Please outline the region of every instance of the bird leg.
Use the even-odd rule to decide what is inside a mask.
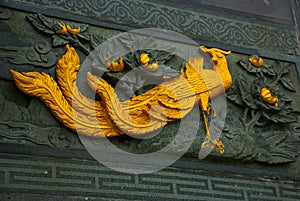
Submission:
[[[205,127],[206,133],[206,138],[204,142],[202,143],[202,147],[210,147],[214,148],[220,152],[222,155],[224,152],[224,146],[222,142],[220,141],[222,140],[216,140],[211,138],[210,129],[209,131],[208,121],[207,112],[208,111],[204,110],[202,112],[204,120]]]

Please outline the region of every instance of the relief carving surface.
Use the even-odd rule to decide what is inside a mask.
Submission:
[[[208,129],[206,131],[208,141],[203,143],[203,132],[206,128],[200,128],[195,142],[188,153],[195,156],[200,144],[204,145],[208,144],[216,147],[221,152],[225,151],[222,156],[214,150],[213,154],[219,157],[258,161],[269,163],[280,163],[296,161],[300,142],[300,125],[297,119],[299,115],[294,102],[298,88],[297,87],[298,81],[290,79],[293,68],[282,63],[276,62],[268,62],[256,55],[249,58],[241,55],[237,64],[232,61],[228,55],[229,70],[238,68],[238,74],[234,76],[233,87],[229,90],[227,97],[230,102],[226,122],[225,128],[220,141],[210,141]],[[12,71],[13,77],[20,89],[27,94],[40,97],[52,110],[55,116],[64,124],[73,130],[79,129],[73,127],[73,120],[61,118],[59,112],[55,112],[52,105],[62,102],[68,109],[70,102],[74,101],[74,96],[68,96],[68,92],[75,90],[78,103],[85,105],[94,104],[79,91],[73,82],[76,77],[76,71],[80,68],[79,58],[74,49],[67,46],[67,51],[57,64],[57,80],[47,75],[35,72],[31,73],[19,73]],[[41,32],[51,37],[51,44],[46,53],[51,52],[54,48],[68,44],[73,46],[87,55],[90,51],[101,43],[105,39],[99,34],[89,33],[88,26],[54,21],[41,15],[28,15],[29,22]],[[108,91],[108,96],[114,96],[113,89],[108,85],[113,85],[115,81],[119,79],[126,66],[142,65],[148,71],[156,72],[160,64],[172,59],[172,54],[162,54],[162,58],[149,62],[155,52],[146,51],[137,53],[133,57],[129,55],[118,58],[110,58],[102,62],[102,68],[96,70],[105,72],[106,80],[98,78],[90,74],[88,80],[92,88],[98,92],[103,100],[107,98],[99,88],[98,84]],[[3,120],[0,124],[4,129],[0,137],[12,140],[26,140],[39,145],[56,146],[62,141],[66,141],[65,147],[81,147],[81,145],[68,134],[74,134],[66,129],[62,129],[56,121],[56,126],[44,128],[26,123]],[[177,130],[176,122],[171,122],[163,128],[163,135],[157,136],[152,139],[144,140],[138,140],[127,137],[117,137],[110,139],[113,143],[130,151],[149,152],[161,148],[173,138],[172,134]],[[122,134],[109,114],[115,111],[110,111],[109,102],[99,102],[95,103],[101,106],[99,112],[103,118],[103,122],[110,126],[107,130],[107,135],[118,136]],[[175,77],[182,73],[178,67],[173,67],[178,72],[163,70],[159,77]],[[8,57],[4,52],[2,57],[6,58],[8,62],[19,65],[20,55]],[[197,66],[201,67],[201,61],[195,58],[185,65],[186,69]],[[40,91],[47,88],[54,91],[58,95],[48,98]],[[132,85],[128,81],[127,88],[132,91],[136,91],[140,87]],[[137,91],[136,97],[140,95],[150,93],[151,89]],[[78,106],[76,110],[90,114],[88,108]],[[33,62],[29,63],[40,67],[53,67],[52,60],[44,66],[37,65]],[[202,103],[202,111],[208,112],[209,106],[207,101],[207,105]],[[164,126],[167,119],[176,117],[167,116],[164,121],[160,121],[160,127]],[[205,122],[213,116],[206,114],[201,118]],[[15,50],[4,47],[4,51],[15,51],[22,52],[22,49]],[[37,132],[48,138],[46,139],[38,139]],[[118,98],[125,100],[129,98],[126,95]],[[227,62],[225,57],[227,53],[223,51],[223,58]],[[55,133],[54,137],[50,135],[41,133]],[[4,109],[7,100],[3,99]],[[240,39],[251,43],[251,40]],[[154,116],[158,121],[161,117]],[[103,107],[106,112],[101,113]],[[84,126],[80,132],[84,133]],[[56,82],[60,85],[61,89],[57,86]],[[209,48],[204,50],[209,53]],[[95,136],[95,131],[90,133]],[[225,35],[231,35],[227,31]],[[67,86],[67,82],[72,83]],[[27,116],[32,114],[23,114]]]
[[[21,65],[24,64],[34,65],[34,66],[46,68],[55,66],[56,62],[58,58],[56,57],[55,53],[51,51],[51,45],[46,42],[45,42],[37,44],[33,47],[28,47],[6,46],[0,46],[0,57],[4,58],[7,61],[13,64]]]

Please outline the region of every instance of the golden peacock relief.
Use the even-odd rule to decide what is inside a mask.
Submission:
[[[212,108],[210,106],[210,98],[218,95],[223,91],[229,89],[232,83],[232,79],[227,64],[226,55],[230,54],[230,51],[225,51],[215,48],[210,49],[203,46],[200,47],[203,51],[209,54],[215,65],[215,69],[203,69],[203,58],[199,57],[191,58],[186,62],[185,67],[178,76],[164,79],[162,83],[147,91],[139,95],[133,96],[128,100],[124,101],[120,101],[112,86],[102,78],[96,76],[89,72],[86,75],[89,86],[100,96],[100,100],[96,101],[88,98],[81,93],[76,84],[77,73],[81,66],[79,56],[73,47],[66,45],[66,52],[58,62],[56,70],[57,81],[47,74],[38,72],[18,72],[14,70],[10,71],[13,79],[17,87],[23,92],[28,95],[40,98],[51,110],[55,117],[59,120],[67,127],[83,135],[95,137],[110,137],[119,136],[125,133],[137,135],[143,135],[161,128],[170,122],[180,119],[187,115],[193,108],[197,101],[203,116],[206,133],[206,139],[201,146],[206,147],[213,147],[223,153],[224,149],[223,143],[219,140],[212,139],[209,129],[209,125],[208,116]],[[147,58],[147,54],[143,53],[140,58],[143,63],[143,67],[151,71],[155,71],[160,67],[158,63],[152,62]],[[107,68],[112,69],[122,69],[123,59],[119,57],[119,61],[107,62]]]

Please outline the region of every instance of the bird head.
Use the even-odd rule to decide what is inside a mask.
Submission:
[[[216,48],[208,48],[204,46],[200,46],[200,49],[210,55],[210,56],[213,61],[217,61],[221,59],[219,58],[225,58],[225,56],[230,54],[232,52],[230,51],[226,51]]]

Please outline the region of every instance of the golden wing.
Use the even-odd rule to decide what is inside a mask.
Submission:
[[[104,104],[108,113],[118,127],[123,131],[127,133],[138,134],[138,135],[145,134],[156,130],[162,127],[171,121],[182,118],[191,111],[197,98],[187,82],[182,76],[168,80],[141,95],[133,97],[129,100],[121,103],[114,90],[104,79],[97,77],[88,72],[87,76],[88,82],[91,88],[97,92],[105,104]]]

